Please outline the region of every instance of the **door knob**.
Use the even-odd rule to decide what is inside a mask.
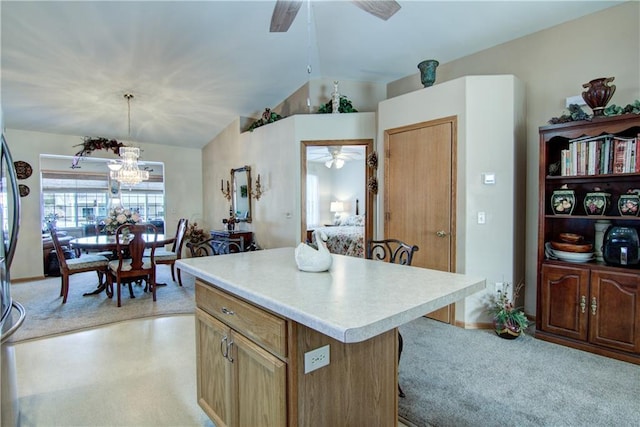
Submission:
[[[447,236],[447,233],[445,231],[441,230],[439,231],[437,231],[436,234],[438,237],[443,238]]]

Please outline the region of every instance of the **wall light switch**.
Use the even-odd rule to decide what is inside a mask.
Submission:
[[[485,212],[478,212],[478,224],[485,224],[486,220],[486,216]]]
[[[483,183],[486,185],[491,185],[495,184],[495,178],[496,180],[495,173],[484,173],[483,176]]]

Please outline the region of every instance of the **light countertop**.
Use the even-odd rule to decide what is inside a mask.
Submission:
[[[485,279],[459,274],[399,265],[333,254],[333,264],[329,272],[313,273],[298,270],[294,257],[294,247],[178,260],[176,266],[182,270],[233,294],[284,317],[309,327],[345,343],[360,342],[390,330],[435,310],[462,299],[485,288]]]

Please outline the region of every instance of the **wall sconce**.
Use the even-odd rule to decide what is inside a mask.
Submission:
[[[258,174],[256,181],[255,188],[255,192],[253,189],[251,192],[251,196],[255,198],[258,201],[263,193],[261,185],[261,181],[260,174]]]
[[[230,185],[229,181],[226,182],[226,190],[225,192],[224,185],[224,180],[221,180],[221,191],[225,198],[229,201],[231,200]]]

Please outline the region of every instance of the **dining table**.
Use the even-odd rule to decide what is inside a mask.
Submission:
[[[112,252],[111,259],[117,259],[117,244],[115,235],[97,234],[99,235],[88,236],[75,238],[69,241],[71,248],[74,249],[88,251]],[[175,242],[175,236],[166,236],[163,234],[143,234],[143,238],[146,242],[145,246],[150,248],[153,247],[161,247]],[[97,288],[93,291],[82,294],[85,296],[98,294],[106,290],[106,277],[104,282],[99,283]],[[156,286],[166,286],[166,283],[156,283]]]

